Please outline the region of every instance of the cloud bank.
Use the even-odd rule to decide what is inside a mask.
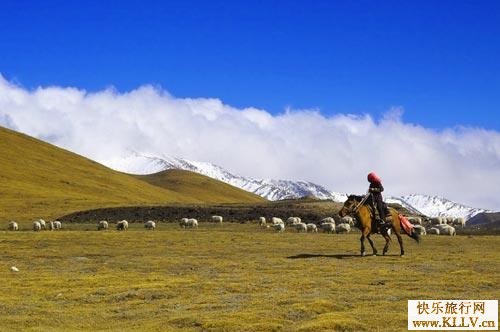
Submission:
[[[382,119],[374,119],[368,115],[337,114],[326,118],[317,110],[288,110],[278,115],[254,108],[236,109],[215,98],[176,98],[160,88],[146,85],[130,92],[120,93],[112,89],[91,93],[76,88],[58,87],[47,87],[29,90],[7,81],[0,74],[0,125],[31,135],[110,166],[116,166],[117,161],[135,151],[150,154],[174,156],[192,160],[212,162],[242,175],[260,178],[306,180],[320,184],[334,191],[352,193],[364,193],[367,187],[366,174],[374,169],[382,178],[388,195],[419,193],[444,196],[449,199],[476,207],[496,210],[500,209],[500,132],[466,127],[450,128],[438,131],[402,121],[400,108],[390,109]]]

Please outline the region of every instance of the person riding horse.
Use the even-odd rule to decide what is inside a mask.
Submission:
[[[386,207],[381,194],[384,190],[380,177],[374,172],[370,172],[367,177],[368,182],[370,183],[368,191],[372,197],[372,201],[371,199],[372,204],[374,217],[378,223],[381,229],[391,225],[386,223]],[[378,213],[378,218],[376,215],[376,210]]]

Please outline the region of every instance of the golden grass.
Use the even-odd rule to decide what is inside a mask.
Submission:
[[[156,186],[174,191],[188,197],[206,197],[210,199],[205,202],[216,203],[237,203],[241,202],[252,203],[266,202],[266,200],[260,196],[240,189],[225,183],[200,174],[184,170],[175,170],[168,170],[149,175],[135,175],[136,178]]]
[[[359,257],[359,234],[338,235],[320,234],[275,233],[252,224],[201,224],[199,230],[182,230],[177,225],[161,223],[156,231],[144,231],[141,224],[133,224],[128,232],[107,231],[101,232],[94,231],[95,225],[83,224],[64,225],[65,230],[54,232],[0,232],[0,251],[2,255],[0,274],[4,287],[0,295],[0,319],[2,331],[20,330],[27,331],[171,331],[175,330],[196,331],[204,330],[225,331],[364,331],[406,331],[407,299],[498,299],[500,295],[500,258],[498,252],[500,236],[453,237],[426,236],[420,246],[405,236],[406,257],[400,258],[397,243],[393,243],[387,257]],[[384,240],[375,235],[374,239],[380,252]],[[17,266],[20,272],[10,272],[10,266]]]
[[[22,134],[0,127],[0,220],[28,221],[37,218],[49,219],[76,211],[102,207],[109,207],[139,205],[158,205],[176,203],[220,203],[222,192],[227,191],[224,202],[256,202],[256,196],[239,189],[224,184],[223,189],[218,189],[219,183],[206,177],[192,173],[184,173],[174,188],[160,187],[142,181],[130,175],[114,171],[88,159]],[[213,196],[208,188],[218,193]],[[173,182],[176,177],[169,177]],[[228,186],[232,190],[226,190]]]

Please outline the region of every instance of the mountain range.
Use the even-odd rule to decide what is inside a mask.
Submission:
[[[192,161],[185,159],[166,156],[149,155],[134,152],[114,163],[111,167],[124,172],[135,174],[151,174],[170,169],[189,170],[218,180],[258,195],[272,201],[305,197],[312,197],[323,200],[328,199],[338,202],[344,202],[347,198],[347,194],[328,190],[323,186],[307,181],[301,181],[266,179],[256,179],[233,173],[217,165],[207,162]],[[469,219],[478,214],[492,211],[471,207],[451,201],[443,197],[420,194],[410,194],[397,197],[387,197],[386,202],[399,204],[415,214],[424,215],[431,217],[445,216],[458,217]]]

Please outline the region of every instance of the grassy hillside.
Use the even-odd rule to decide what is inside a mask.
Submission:
[[[245,191],[225,183],[194,172],[182,170],[167,170],[161,172],[149,175],[135,175],[137,179],[142,180],[152,185],[171,190],[186,196],[201,197],[210,197],[210,201],[221,203],[230,203],[241,202],[256,203],[266,201],[262,197]]]
[[[22,134],[0,127],[0,221],[10,220],[27,221],[33,218],[51,218],[76,211],[93,208],[138,205],[154,205],[176,203],[218,203],[225,189],[215,190],[218,185],[207,180],[211,184],[210,188],[218,194],[212,195],[210,191],[197,189],[196,182],[205,187],[205,182],[200,180],[200,176],[196,176],[196,180],[190,180],[190,174],[182,174],[173,189],[153,185],[127,174],[117,172],[83,157]],[[231,191],[225,197],[224,202],[246,202],[244,192],[231,187]],[[175,176],[171,176],[170,183],[176,182]],[[249,201],[254,201],[255,197],[249,194]]]

